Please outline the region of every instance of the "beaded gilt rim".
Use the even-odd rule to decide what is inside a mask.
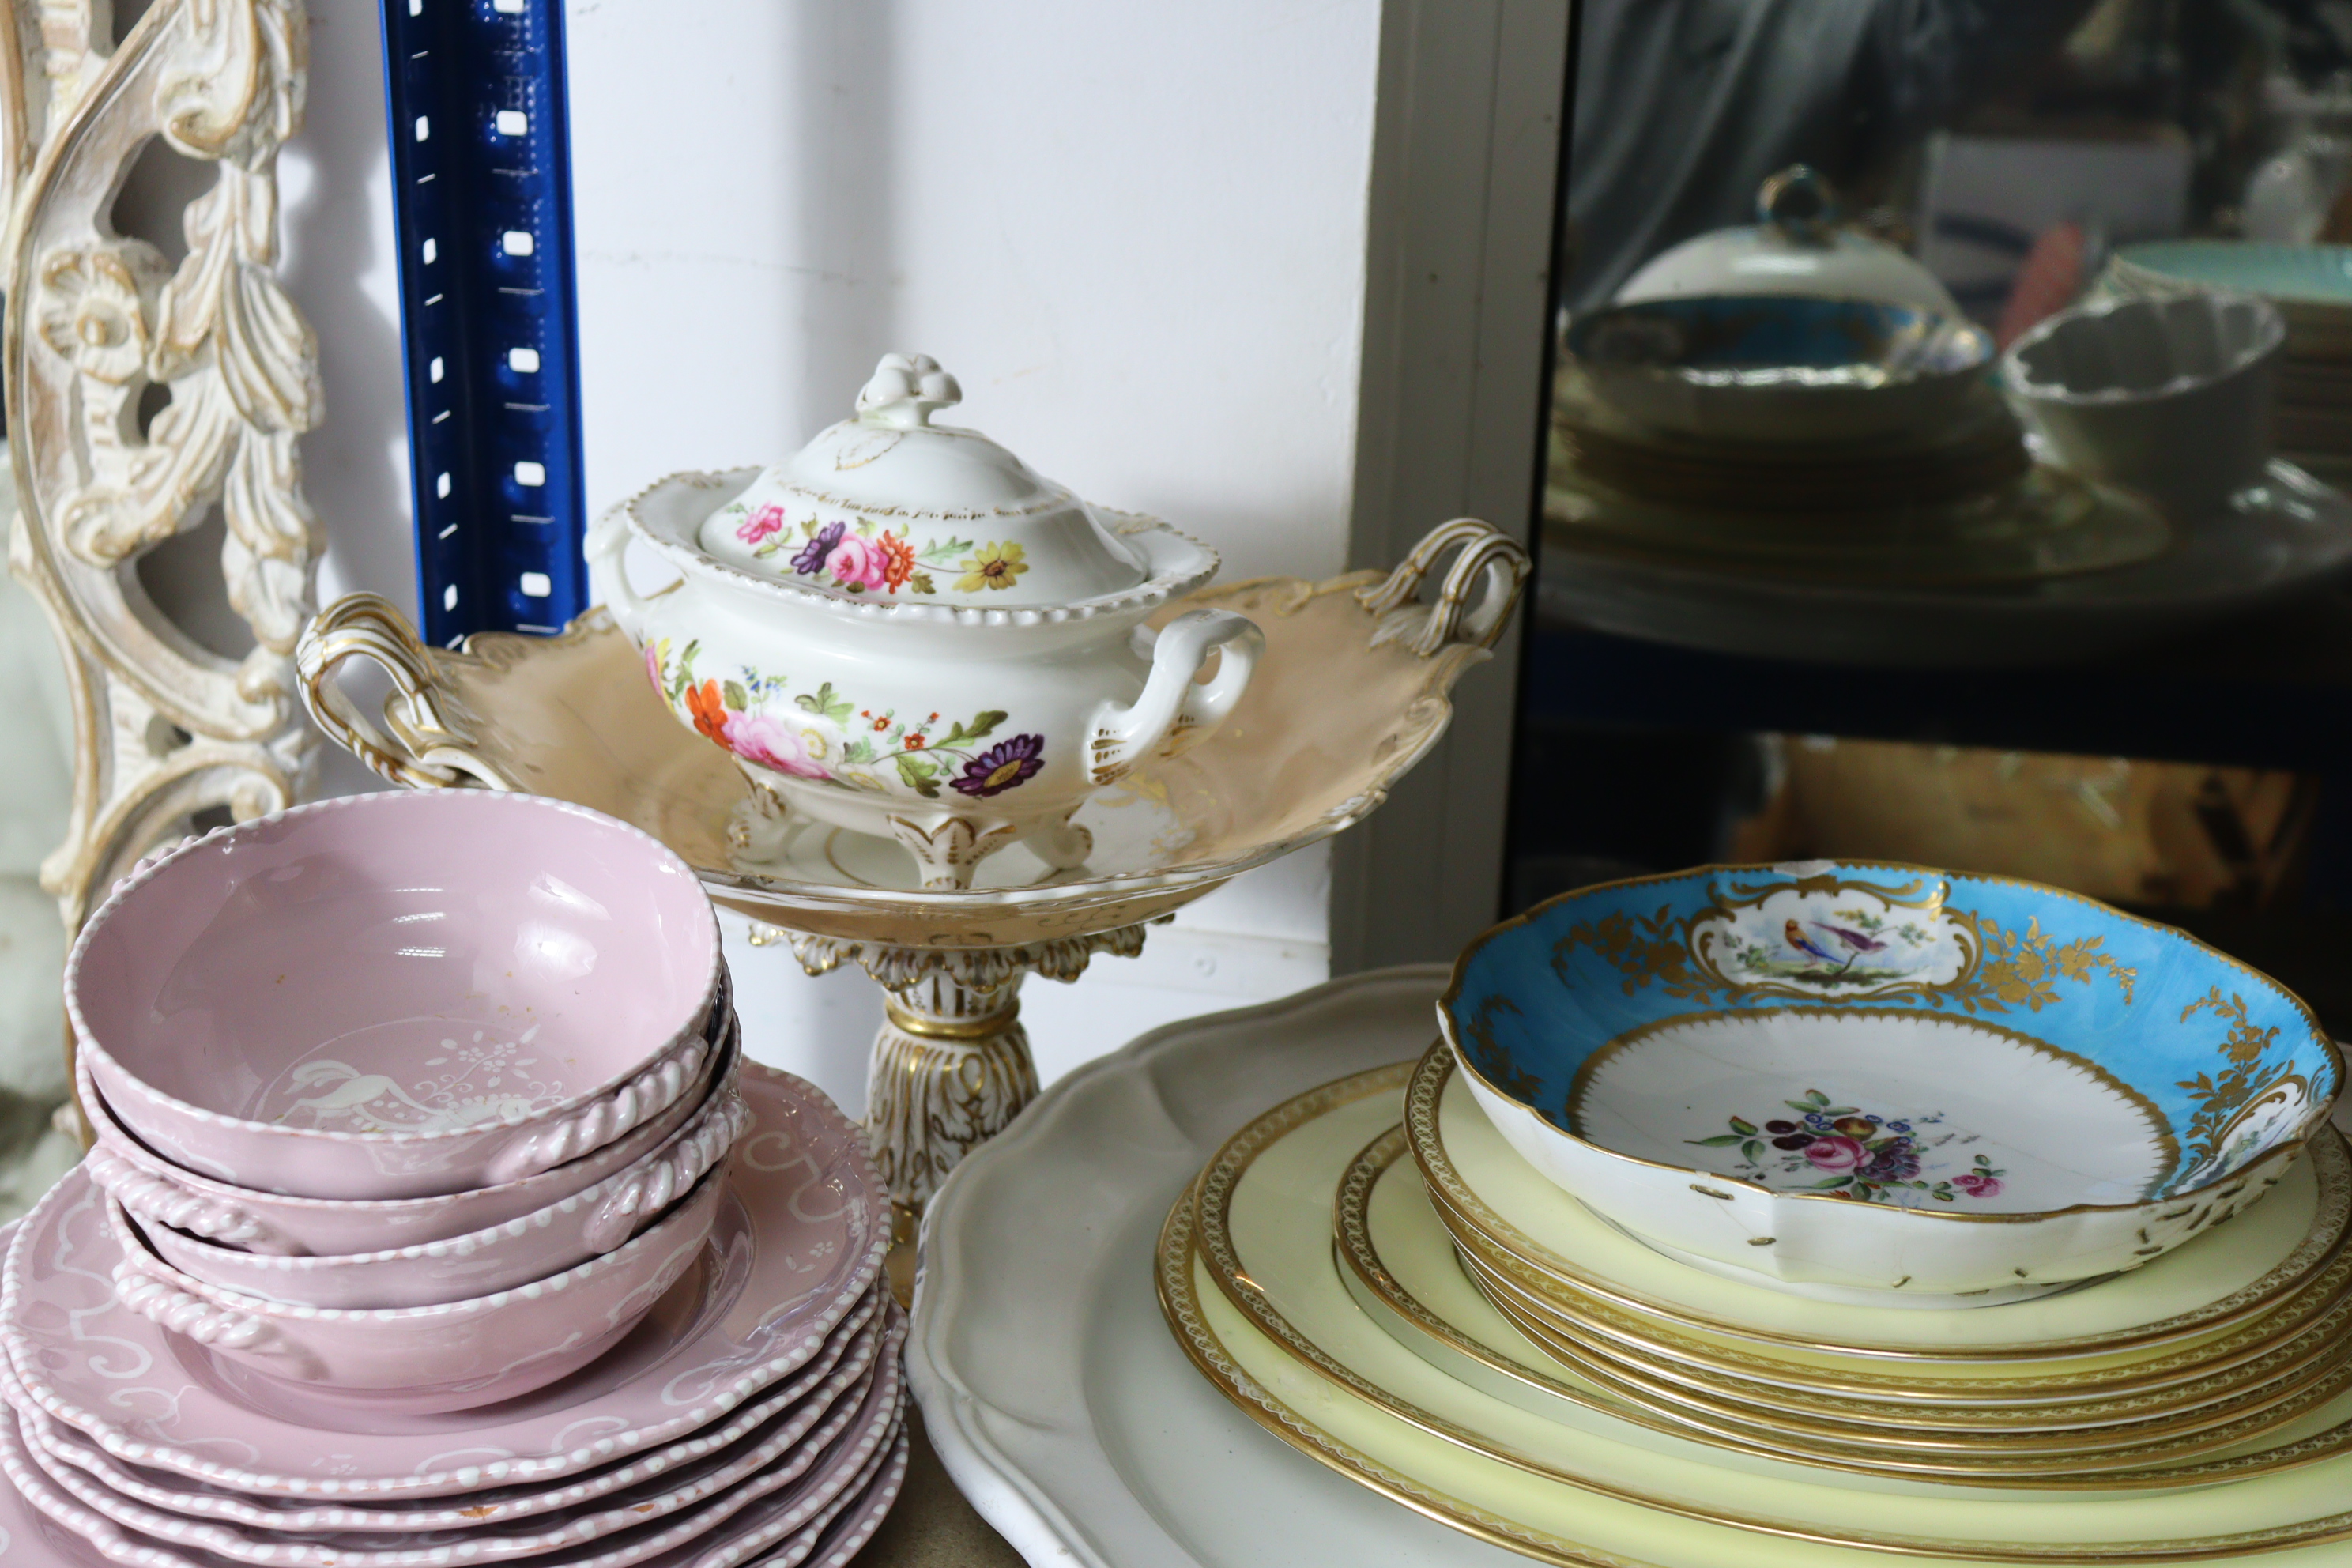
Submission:
[[[1638,1331],[1654,1336],[1663,1324],[1831,1355],[1923,1362],[2057,1361],[2152,1345],[2223,1329],[2262,1312],[2305,1283],[2345,1247],[2347,1225],[2352,1222],[2352,1165],[2338,1138],[2322,1135],[2309,1141],[2322,1191],[2311,1228],[2285,1258],[2258,1279],[2204,1307],[2123,1331],[2042,1342],[1953,1347],[1814,1339],[1760,1328],[1675,1306],[1601,1279],[1533,1241],[1489,1207],[1459,1175],[1444,1146],[1438,1118],[1440,1098],[1456,1066],[1452,1052],[1441,1040],[1417,1063],[1406,1089],[1404,1121],[1416,1159],[1440,1213],[1459,1237],[1466,1230],[1552,1281],[1547,1297],[1574,1290],[1578,1313],[1633,1312]]]
[[[1521,1470],[1572,1488],[1699,1522],[1867,1550],[2024,1563],[2144,1561],[2228,1557],[2352,1538],[2352,1511],[2292,1525],[2207,1537],[2142,1542],[2019,1543],[1834,1531],[1798,1521],[1727,1513],[1567,1474],[1528,1458],[1485,1451],[1465,1430],[1390,1395],[1334,1362],[1288,1323],[1240,1269],[1223,1224],[1233,1192],[1255,1158],[1282,1137],[1326,1113],[1409,1081],[1415,1065],[1401,1063],[1339,1079],[1281,1103],[1234,1135],[1179,1197],[1163,1226],[1154,1262],[1159,1300],[1180,1346],[1211,1383],[1247,1414],[1298,1450],[1431,1518],[1512,1550],[1556,1563],[1625,1568],[1628,1559],[1524,1526],[1430,1487],[1326,1433],[1265,1388],[1238,1363],[1202,1316],[1191,1276],[1195,1257],[1234,1307],[1279,1348],[1346,1393],[1428,1434]]]

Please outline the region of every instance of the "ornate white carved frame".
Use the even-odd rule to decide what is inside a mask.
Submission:
[[[117,46],[110,0],[0,0],[0,213],[5,216],[5,385],[17,505],[8,564],[41,600],[58,637],[74,709],[77,769],[67,837],[41,868],[69,931],[131,863],[210,807],[244,819],[292,803],[314,745],[295,690],[292,649],[313,606],[319,530],[302,493],[296,439],[321,416],[315,338],[278,282],[278,152],[300,123],[307,70],[307,16],[299,0],[156,0]],[[251,628],[257,646],[240,662],[202,648],[152,604],[136,574],[141,554],[203,521],[216,506],[226,526],[221,561],[228,601]],[[157,136],[180,155],[213,164],[215,180],[181,215],[187,253],[175,268],[147,240],[115,233],[111,208],[134,162]],[[150,385],[166,389],[170,400],[141,431],[140,403]]]

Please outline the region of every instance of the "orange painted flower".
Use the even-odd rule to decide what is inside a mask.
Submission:
[[[904,535],[884,532],[877,541],[884,558],[883,566],[883,582],[887,591],[895,593],[906,584],[915,568],[916,557],[911,546]]]
[[[903,742],[905,748],[911,751],[923,749],[928,743],[927,737],[921,734],[908,734]]]
[[[725,730],[728,716],[718,680],[709,679],[697,686],[688,687],[686,693],[688,709],[696,728],[704,736],[723,746],[727,744]]]

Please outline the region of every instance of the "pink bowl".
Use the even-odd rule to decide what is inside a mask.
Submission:
[[[115,1271],[116,1295],[123,1306],[267,1379],[299,1387],[313,1399],[394,1413],[433,1414],[483,1406],[541,1388],[580,1369],[625,1336],[695,1262],[707,1239],[727,1185],[724,1171],[712,1173],[663,1217],[617,1250],[519,1288],[446,1304],[392,1310],[332,1310],[269,1301],[203,1283],[173,1268],[145,1245],[128,1247]],[[119,1236],[137,1241],[140,1233],[110,1199],[108,1218]]]
[[[97,1141],[84,1163],[93,1180],[137,1219],[186,1231],[225,1247],[275,1256],[323,1256],[403,1248],[496,1226],[591,1188],[646,1157],[709,1103],[715,1085],[734,1080],[740,1058],[740,1025],[724,1005],[712,1022],[724,1027],[709,1081],[625,1135],[581,1158],[524,1180],[443,1196],[392,1200],[349,1200],[290,1197],[230,1185],[186,1171],[146,1149],[118,1121],[82,1064],[77,1078],[81,1100]]]
[[[609,1142],[685,1094],[709,1063],[703,1027],[716,1000],[720,969],[717,922],[690,868],[643,832],[583,807],[520,794],[453,790],[352,796],[306,805],[215,832],[159,858],[121,882],[86,923],[65,966],[66,1005],[95,1081],[123,1124],[172,1162],[236,1185],[312,1198],[388,1199],[446,1194],[523,1179]]]
[[[558,1273],[617,1247],[723,1163],[750,1121],[750,1113],[730,1078],[690,1121],[656,1150],[596,1185],[504,1224],[444,1240],[367,1253],[300,1257],[266,1256],[226,1247],[163,1225],[146,1223],[138,1236],[120,1236],[126,1252],[146,1244],[179,1270],[205,1284],[286,1304],[358,1310],[416,1307],[446,1303],[515,1288]]]

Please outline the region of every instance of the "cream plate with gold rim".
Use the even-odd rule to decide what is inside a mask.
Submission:
[[[1690,1463],[1642,1430],[1602,1421],[1595,1430],[1536,1416],[1454,1381],[1399,1345],[1354,1305],[1328,1249],[1331,1200],[1354,1153],[1383,1128],[1404,1068],[1343,1079],[1276,1108],[1231,1141],[1172,1213],[1160,1250],[1159,1285],[1181,1340],[1227,1392],[1258,1405],[1244,1375],[1351,1448],[1398,1426],[1451,1452],[1381,1442],[1395,1473],[1444,1498],[1470,1489],[1514,1500],[1496,1514],[1533,1525],[1574,1497],[1580,1536],[1603,1550],[1657,1560],[1659,1515],[1678,1510],[1692,1545],[1667,1561],[1756,1563],[1868,1561],[1855,1549],[1989,1561],[2103,1561],[2224,1555],[2352,1535],[2352,1515],[2341,1511],[2352,1458],[2182,1495],[2011,1500],[1828,1475],[1810,1483],[1795,1469],[1723,1454]],[[1211,1210],[1225,1196],[1234,1264],[1252,1284],[1223,1288],[1213,1268],[1214,1241],[1195,1225],[1194,1201]],[[1508,1465],[1466,1445],[1467,1415],[1484,1441],[1509,1443],[1518,1461]]]
[[[2231,1224],[2200,1236],[2195,1247],[2093,1286],[1981,1311],[1921,1311],[1801,1300],[1757,1284],[1715,1277],[1672,1259],[1601,1220],[1535,1172],[1502,1138],[1449,1063],[1433,1052],[1418,1071],[1404,1105],[1416,1158],[1443,1205],[1494,1244],[1576,1294],[1647,1322],[1837,1374],[1863,1367],[1907,1378],[2060,1377],[2112,1372],[2139,1360],[2134,1352],[2158,1344],[2186,1349],[2258,1316],[2320,1270],[2343,1236],[2346,1215],[2332,1204],[2323,1215],[2307,1196],[2311,1179],[2290,1169],[2279,1191],[2288,1201],[2258,1205]]]
[[[1363,1396],[1474,1447],[1517,1463],[1550,1467],[1555,1451],[1496,1436],[1475,1407],[1467,1412],[1442,1402],[1432,1409],[1390,1394],[1389,1385],[1367,1374],[1342,1350],[1327,1351],[1312,1330],[1294,1326],[1293,1305],[1312,1301],[1309,1310],[1336,1311],[1337,1304],[1319,1268],[1268,1251],[1251,1257],[1243,1238],[1252,1183],[1258,1183],[1260,1207],[1297,1202],[1312,1205],[1326,1182],[1322,1168],[1260,1173],[1256,1163],[1290,1137],[1306,1137],[1306,1128],[1271,1114],[1235,1138],[1208,1166],[1190,1201],[1197,1205],[1197,1246],[1226,1295],[1286,1347]],[[2162,1479],[2137,1474],[2142,1468],[2186,1461],[2261,1434],[2263,1424],[2239,1420],[2230,1429],[2168,1438],[2155,1436],[2126,1453],[2076,1459],[1994,1452],[1996,1446],[2042,1439],[1992,1436],[1980,1439],[1986,1451],[1925,1455],[1900,1452],[1857,1431],[1850,1442],[1799,1444],[1753,1423],[1731,1433],[1756,1447],[1798,1461],[1835,1460],[1851,1468],[1937,1479],[2061,1479],[2105,1469],[2132,1469],[2131,1485],[2202,1485],[2243,1474],[2243,1467],[2221,1470],[2179,1468]],[[1593,1380],[1622,1398],[1639,1400],[1640,1391],[1595,1375]],[[1350,1158],[1329,1178],[1343,1205]],[[1284,1299],[1275,1280],[1291,1281],[1298,1293]],[[2305,1413],[2297,1407],[2273,1417],[2273,1424]],[[2313,1455],[2297,1449],[2291,1462],[2306,1462]],[[1357,1314],[1336,1312],[1352,1329]],[[2272,1468],[2285,1462],[2272,1455],[2263,1461]],[[2105,1474],[2079,1484],[2104,1486]]]
[[[1555,1415],[1561,1400],[1581,1409],[1594,1403],[1643,1423],[1664,1419],[1635,1410],[1579,1371],[1583,1353],[1622,1354],[1577,1340],[1570,1356],[1555,1334],[1527,1326],[1473,1285],[1408,1156],[1401,1127],[1363,1150],[1343,1180],[1334,1223],[1347,1285],[1360,1307],[1423,1358],[1508,1401]],[[1843,1423],[1838,1434],[1848,1437],[1872,1428],[1985,1431],[2071,1431],[2144,1419],[2164,1411],[2185,1415],[2324,1358],[2338,1358],[2347,1347],[2333,1313],[2270,1353],[2230,1370],[2159,1390],[2063,1403],[2009,1405],[1891,1402],[1728,1379],[1722,1385],[1777,1410],[1813,1414]],[[1680,1382],[1708,1391],[1717,1387],[1660,1357],[1624,1369],[1646,1384]],[[1753,1435],[1736,1431],[1723,1440],[1747,1445]],[[2352,1302],[2338,1307],[2352,1318]]]

